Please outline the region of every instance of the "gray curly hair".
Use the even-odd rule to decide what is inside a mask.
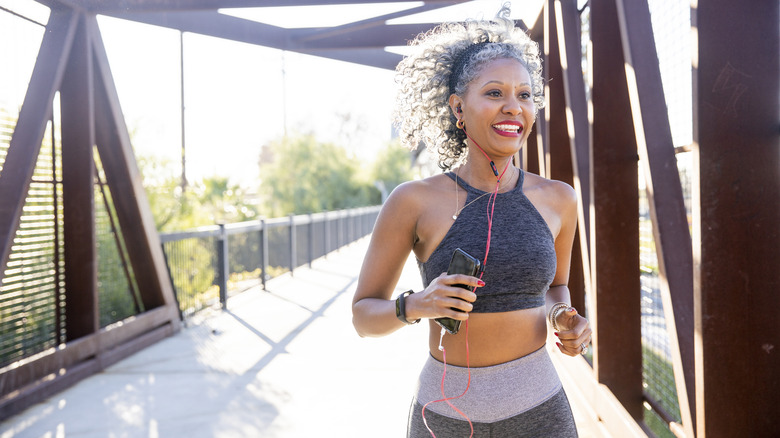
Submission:
[[[402,144],[414,150],[422,140],[430,151],[438,155],[438,166],[444,170],[449,170],[463,159],[466,151],[465,134],[455,126],[457,120],[449,109],[449,98],[452,93],[462,96],[466,91],[468,85],[481,71],[486,64],[497,59],[515,59],[525,66],[531,76],[533,99],[537,110],[544,106],[542,67],[538,46],[522,29],[516,28],[509,16],[509,9],[505,4],[493,20],[469,20],[463,23],[444,23],[416,37],[410,44],[416,51],[402,60],[396,68],[396,81],[399,86],[393,118],[399,133]]]

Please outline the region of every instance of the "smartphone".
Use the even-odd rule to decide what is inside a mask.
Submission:
[[[463,274],[471,276],[476,276],[480,268],[480,261],[459,248],[456,248],[452,256],[447,273],[448,274]],[[435,322],[452,334],[457,334],[459,330],[462,321],[444,317],[435,319]],[[469,290],[474,290],[468,286],[460,284],[456,286]]]

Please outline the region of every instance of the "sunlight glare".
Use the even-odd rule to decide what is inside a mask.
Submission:
[[[248,8],[232,8],[218,9],[219,13],[288,29],[303,28],[333,27],[421,6],[424,2],[411,2],[407,3],[381,3],[350,5],[328,5],[308,6],[304,8],[292,6]]]
[[[47,24],[49,18],[50,12],[49,8],[37,2],[20,2],[17,0],[0,0],[0,7],[6,9],[43,25]]]

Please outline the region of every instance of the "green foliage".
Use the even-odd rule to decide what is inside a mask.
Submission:
[[[266,196],[263,211],[266,215],[272,217],[328,211],[375,204],[380,202],[379,191],[367,182],[359,179],[360,162],[349,157],[344,149],[329,143],[319,143],[311,135],[279,140],[269,145],[271,161],[261,164],[261,193]]]
[[[138,158],[145,189],[157,228],[162,232],[178,231],[218,223],[231,223],[257,219],[261,213],[267,217],[280,217],[292,214],[305,214],[379,204],[399,184],[412,178],[411,154],[395,141],[379,152],[374,163],[362,163],[348,155],[344,148],[330,143],[320,143],[310,135],[283,138],[271,143],[263,153],[261,168],[260,199],[246,188],[230,183],[229,177],[215,176],[202,179],[182,188],[181,178],[172,162],[143,156]]]
[[[209,224],[242,222],[256,218],[258,214],[256,206],[248,202],[252,198],[245,189],[236,184],[230,184],[227,177],[212,176],[204,179],[192,188],[201,212],[208,218]]]
[[[328,143],[319,143],[312,135],[290,138],[283,138],[266,147],[261,156],[261,181],[258,195],[230,182],[229,178],[215,176],[191,183],[183,188],[177,166],[170,162],[143,157],[138,160],[146,192],[158,230],[163,232],[180,231],[206,225],[241,222],[258,218],[260,213],[267,217],[280,217],[292,214],[303,214],[380,204],[384,196],[399,184],[412,176],[409,153],[397,144],[392,144],[379,153],[376,163],[370,164],[361,163],[348,155],[344,148]],[[208,240],[188,239],[166,243],[166,253],[182,311],[186,314],[199,310],[217,299],[217,289],[215,285],[214,250]],[[257,255],[259,251],[257,235],[249,234],[231,235],[229,247],[232,275],[231,284],[247,276],[255,278],[259,276]],[[287,268],[269,266],[268,276],[272,277],[284,272]]]
[[[176,175],[171,161],[153,159],[149,157],[139,157],[138,161],[143,177],[145,190],[157,228],[161,232],[177,231],[219,223],[228,223],[246,221],[257,217],[257,207],[249,202],[252,198],[245,189],[236,184],[230,184],[229,178],[216,176],[207,178],[182,188],[180,175]]]
[[[668,424],[657,414],[651,410],[645,409],[643,412],[643,420],[647,427],[652,431],[656,438],[675,438],[676,436],[670,429]]]
[[[169,245],[176,245],[187,248],[176,252],[177,256],[175,262],[170,263],[170,271],[176,287],[181,310],[186,314],[191,313],[209,305],[209,303],[218,300],[218,289],[214,284],[215,277],[214,260],[211,260],[216,256],[207,241],[199,239],[190,239],[186,241],[173,242]]]
[[[648,383],[645,389],[670,415],[674,416],[677,422],[681,421],[679,402],[677,397],[673,367],[669,360],[643,343],[642,349],[643,355],[643,380]],[[644,414],[644,420],[648,427],[659,437],[673,437],[668,425],[654,412],[646,410]]]
[[[412,165],[412,160],[410,152],[401,146],[399,141],[396,140],[390,144],[378,154],[377,158],[372,167],[372,177],[375,184],[382,193],[383,201],[391,191],[401,183],[409,180],[413,178]]]
[[[99,313],[100,326],[103,327],[131,316],[135,315],[135,306],[132,300],[132,290],[128,289],[112,289],[106,288],[105,291],[101,290],[99,301],[100,312]]]
[[[199,220],[199,215],[195,214],[197,210],[196,198],[193,192],[188,190],[182,190],[180,177],[175,174],[170,161],[141,156],[137,158],[147,198],[149,202],[156,226],[159,231],[177,231],[203,225]]]

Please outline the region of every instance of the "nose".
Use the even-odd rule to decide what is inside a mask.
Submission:
[[[520,100],[513,97],[509,97],[505,103],[503,109],[504,113],[514,116],[521,114],[523,110]]]

